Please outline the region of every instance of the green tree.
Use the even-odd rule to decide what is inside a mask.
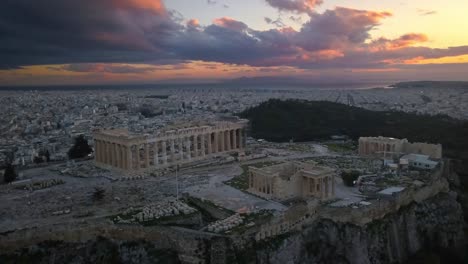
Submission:
[[[42,157],[43,156],[37,156],[35,157],[34,157],[33,161],[35,162],[33,163],[40,164],[38,163],[43,163],[44,161]]]
[[[360,172],[356,170],[353,170],[349,171],[343,171],[341,172],[341,176],[345,185],[350,187],[354,186],[354,182],[357,180],[360,175]]]
[[[95,189],[92,195],[93,202],[94,201],[99,201],[103,200],[103,199],[105,195],[105,189],[104,189],[101,187],[95,187]]]
[[[49,162],[50,162],[50,154],[48,150],[46,150],[44,156],[46,157],[46,161]]]
[[[83,135],[79,135],[79,136],[75,138],[75,142],[68,152],[68,155],[70,159],[76,159],[85,157],[89,154],[93,152],[91,147],[89,146],[88,142],[84,137]]]
[[[6,166],[4,174],[4,182],[7,183],[13,182],[17,177],[18,176],[14,167],[11,163],[8,163]]]

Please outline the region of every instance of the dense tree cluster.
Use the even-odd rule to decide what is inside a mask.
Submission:
[[[341,176],[345,185],[351,187],[355,185],[355,181],[357,180],[360,175],[360,172],[356,170],[353,170],[347,171],[346,170],[341,172]]]
[[[74,144],[68,152],[68,155],[70,159],[74,159],[83,158],[87,156],[89,154],[93,152],[92,148],[89,146],[88,141],[83,137],[85,136],[81,135],[75,138],[75,142]]]
[[[271,99],[255,107],[246,110],[240,114],[241,117],[249,119],[251,127],[251,135],[256,138],[261,138],[275,142],[286,142],[292,139],[296,141],[308,141],[324,139],[328,139],[333,135],[346,135],[356,140],[361,136],[383,136],[399,138],[406,138],[410,141],[417,142],[440,143],[444,145],[444,152],[447,156],[452,157],[468,159],[468,122],[463,122],[444,115],[431,116],[393,111],[373,111],[331,102],[317,101]]]
[[[14,166],[10,163],[8,163],[5,168],[4,175],[4,181],[5,183],[9,183],[15,181],[17,177],[18,176]]]

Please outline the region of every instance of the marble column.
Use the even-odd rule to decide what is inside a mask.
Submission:
[[[225,145],[226,147],[226,151],[230,151],[231,149],[231,130],[227,130],[225,133],[225,137],[226,141]]]
[[[100,155],[100,161],[101,163],[105,163],[105,157],[106,159],[105,150],[105,145],[103,141],[101,139],[99,143],[100,149],[99,151]]]
[[[153,161],[154,166],[157,166],[159,163],[159,153],[158,146],[159,142],[157,141],[155,142],[154,143],[153,150],[154,154]]]
[[[214,137],[213,142],[214,144],[213,153],[215,153],[219,152],[219,146],[218,148],[219,138],[219,132],[214,132]]]
[[[140,144],[137,144],[136,147],[136,170],[139,170],[141,168],[140,155]]]
[[[121,145],[122,162],[122,168],[123,170],[127,170],[127,157],[126,153],[127,154],[125,145]]]
[[[180,137],[178,144],[179,142],[178,146],[179,144],[179,151],[180,161],[183,161],[184,159],[184,148],[183,150],[184,146],[185,142],[184,143],[185,138],[183,136],[181,139]]]
[[[109,143],[109,150],[111,158],[110,164],[108,165],[114,166],[115,161],[116,159],[114,149],[114,143]]]
[[[115,165],[113,166],[117,168],[119,167],[120,159],[119,161],[118,145],[117,143],[113,143],[114,154],[115,160],[113,165]]]
[[[225,131],[221,131],[220,133],[219,131],[220,145],[219,143],[220,147],[219,152],[224,152],[225,150]]]
[[[239,129],[239,149],[243,149],[244,145],[243,147],[243,129]]]
[[[122,167],[122,161],[123,159],[121,150],[120,145],[121,144],[116,144],[117,158],[118,162],[117,167],[121,169]]]
[[[175,161],[175,143],[174,139],[171,139],[170,145],[171,159],[171,163],[174,163]]]
[[[149,148],[149,144],[147,143],[145,143],[144,146],[144,153],[145,157],[144,159],[145,163],[145,167],[146,169],[149,168],[150,164]]]
[[[201,136],[200,134],[200,139],[201,155],[203,158],[206,154],[206,149],[205,145],[206,139],[206,134],[202,134]]]
[[[100,150],[99,144],[99,140],[94,140],[95,148],[95,162],[100,162],[100,157],[99,148]]]
[[[237,144],[237,132],[238,130],[236,129],[231,132],[233,132],[232,135],[232,141],[233,149],[238,149]]]
[[[161,142],[162,154],[162,160],[163,164],[167,164],[167,144],[165,140]]]
[[[332,196],[336,195],[335,194],[335,177],[333,176],[331,177],[332,185]]]
[[[126,154],[127,166],[127,170],[133,170],[133,161],[132,150],[132,146],[130,145],[131,146],[126,146]]]
[[[198,135],[194,135],[193,138],[193,157],[196,158],[197,158],[199,154],[198,151],[199,153],[198,142]]]
[[[207,136],[207,154],[209,155],[211,154],[213,149],[212,148],[212,133],[210,132]]]
[[[109,145],[109,150],[111,158],[111,161],[109,165],[114,166],[115,161],[116,159],[114,149],[114,143],[110,142]]]
[[[188,138],[185,138],[185,146],[186,150],[185,154],[186,160],[190,161],[192,157],[191,156],[191,144],[190,137],[186,137]]]
[[[109,144],[106,140],[103,144],[104,148],[103,148],[105,156],[104,163],[105,164],[110,164],[111,156],[110,158]]]

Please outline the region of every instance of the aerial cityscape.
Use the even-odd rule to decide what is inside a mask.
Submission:
[[[462,11],[468,4],[451,0],[449,5],[430,0],[379,4],[369,0],[353,3],[341,0],[191,0],[106,0],[90,1],[46,0],[38,2],[10,0],[0,4],[0,132],[0,263],[299,263],[467,263],[468,257],[467,223],[468,219],[468,39],[462,30],[468,27]]]

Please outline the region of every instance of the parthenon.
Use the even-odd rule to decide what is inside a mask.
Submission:
[[[134,135],[130,134],[128,130],[124,129],[120,129],[97,131],[94,133],[95,155],[96,166],[108,168],[114,168],[127,171],[132,171],[153,168],[163,168],[204,159],[218,153],[243,151],[246,143],[246,132],[247,120],[240,119],[234,122],[220,121],[206,125],[160,131],[154,134]]]

